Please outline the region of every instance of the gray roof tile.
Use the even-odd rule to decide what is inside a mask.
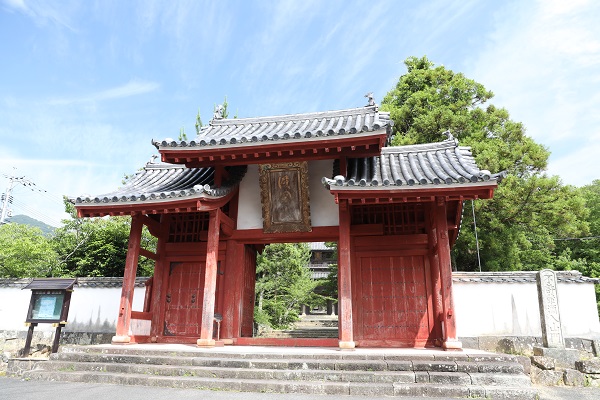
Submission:
[[[213,119],[210,124],[202,127],[197,137],[189,141],[180,141],[169,139],[151,141],[159,150],[173,148],[201,148],[209,146],[227,146],[245,143],[253,143],[270,142],[282,140],[302,140],[308,138],[349,135],[386,130],[390,135],[392,123],[388,112],[379,112],[377,105],[371,106],[343,110],[278,116],[235,119]]]
[[[510,272],[453,272],[452,276],[454,282],[473,283],[536,283],[536,271],[512,271]],[[577,271],[556,271],[557,277],[557,281],[561,283],[585,283],[600,284],[600,279],[583,276],[581,272]]]
[[[123,279],[122,277],[87,277],[81,278],[76,278],[75,287],[87,287],[110,288],[115,288],[122,287]],[[26,288],[32,288],[28,286],[34,281],[30,278],[0,278],[0,288],[4,288],[9,287],[25,289]],[[145,283],[148,279],[147,277],[136,277],[135,282],[135,287],[144,287]]]
[[[488,171],[479,169],[471,153],[470,148],[458,146],[457,141],[452,138],[442,142],[436,143],[389,147],[384,147],[380,156],[348,160],[347,176],[337,176],[332,179],[324,178],[323,183],[331,188],[350,187],[354,186],[363,187],[377,187],[427,185],[457,185],[472,182],[481,182],[501,179],[504,174],[492,174]]]
[[[188,168],[184,166],[159,162],[150,162],[141,170],[125,182],[124,186],[112,192],[95,196],[83,195],[70,200],[77,205],[88,204],[106,204],[154,202],[164,200],[175,200],[183,198],[191,198],[222,197],[231,192],[241,180],[246,171],[246,167],[232,167],[228,169],[231,179],[219,188],[214,188],[214,168],[210,167],[200,168]]]

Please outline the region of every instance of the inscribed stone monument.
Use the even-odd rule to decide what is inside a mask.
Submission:
[[[555,271],[545,269],[538,272],[537,277],[538,297],[539,301],[540,317],[542,333],[543,346],[549,348],[564,348],[564,341],[560,316],[557,288],[557,280]]]

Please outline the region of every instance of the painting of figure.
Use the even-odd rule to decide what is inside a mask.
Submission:
[[[263,228],[265,232],[306,232],[311,230],[308,197],[308,175],[306,162],[295,162],[293,163],[271,164],[260,165],[260,172],[261,194],[263,210]]]

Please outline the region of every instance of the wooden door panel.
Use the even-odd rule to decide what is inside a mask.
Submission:
[[[199,336],[202,316],[202,301],[204,285],[204,263],[196,262],[183,262],[181,263],[171,263],[170,267],[168,289],[167,287],[165,314],[164,333],[165,336]]]
[[[396,341],[406,343],[423,343],[430,335],[430,312],[428,298],[428,289],[424,256],[393,255],[387,254],[381,255],[376,252],[356,254],[355,261],[354,275],[357,280],[353,286],[356,291],[353,297],[357,303],[354,308],[356,325],[355,329],[356,339],[371,341]]]

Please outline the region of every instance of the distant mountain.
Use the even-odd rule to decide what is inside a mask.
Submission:
[[[54,231],[55,227],[51,226],[40,221],[30,217],[26,215],[16,215],[9,218],[8,222],[27,225],[36,227],[41,229],[44,234],[49,234]]]

